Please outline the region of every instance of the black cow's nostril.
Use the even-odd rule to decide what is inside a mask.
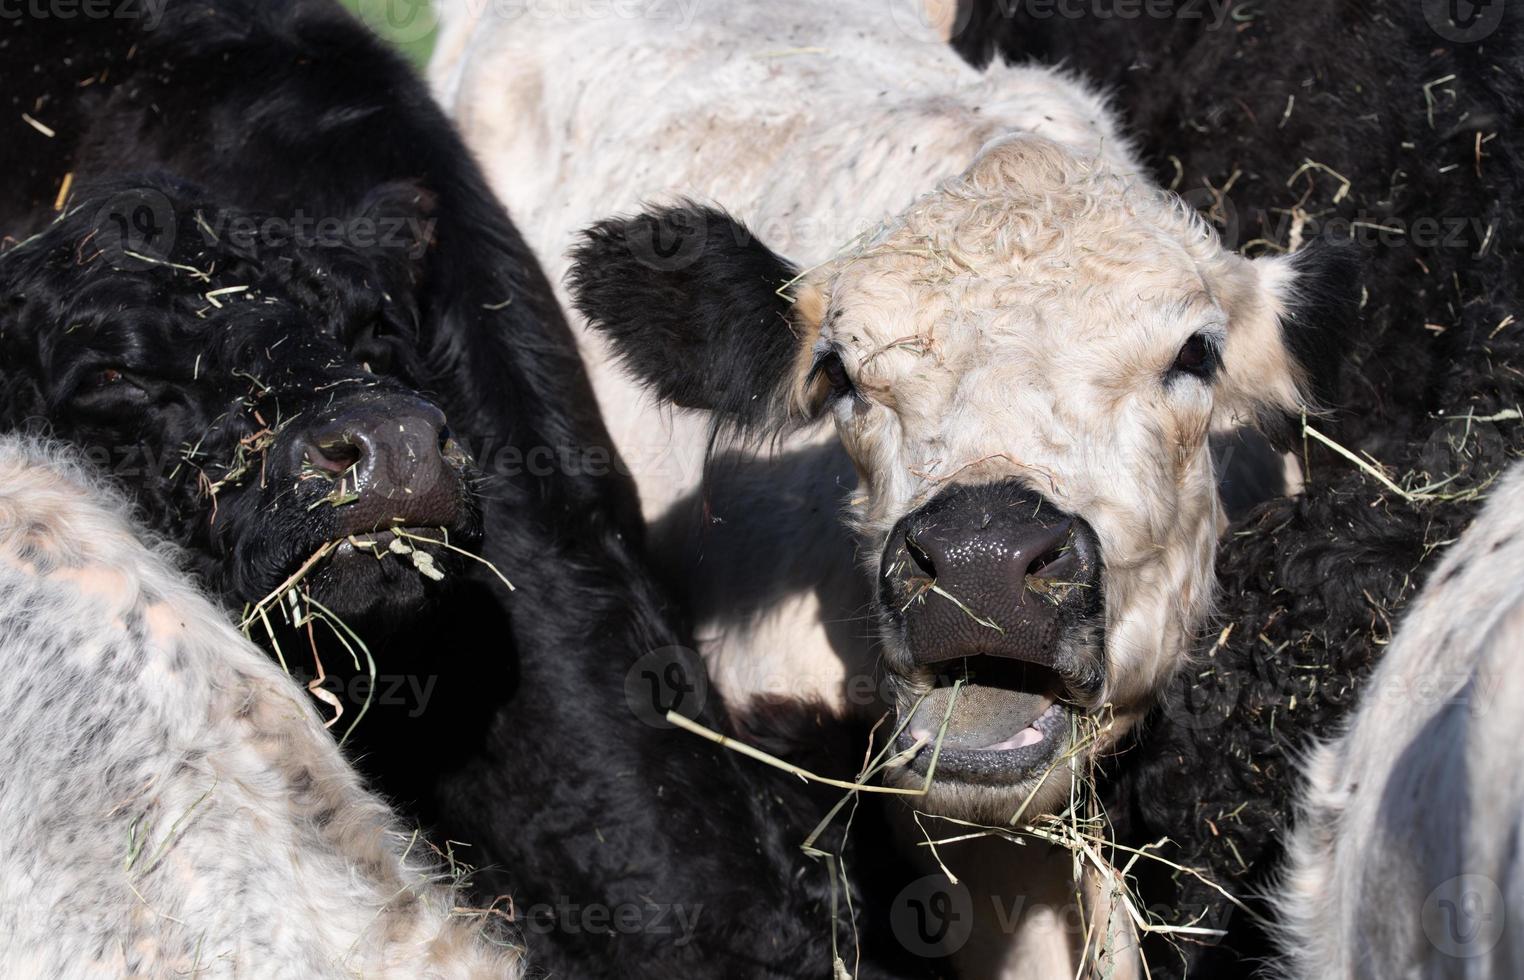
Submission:
[[[358,465],[362,457],[361,447],[347,440],[323,444],[311,443],[306,448],[305,462],[315,469],[337,475],[341,475]]]
[[[338,492],[320,488],[326,495],[312,504],[316,508],[328,503],[340,522],[350,534],[394,526],[447,527],[456,520],[464,488],[458,469],[466,460],[438,408],[417,398],[371,395],[331,410],[326,420],[293,436],[293,462],[305,476],[323,476],[343,485]]]

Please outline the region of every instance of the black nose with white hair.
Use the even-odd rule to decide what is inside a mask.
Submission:
[[[1008,657],[1053,667],[1063,633],[1080,625],[1099,611],[1102,564],[1096,535],[1087,522],[1056,507],[1039,494],[1015,482],[950,488],[901,520],[890,534],[881,563],[880,598],[889,621],[900,628],[912,660],[922,666],[968,656]]]

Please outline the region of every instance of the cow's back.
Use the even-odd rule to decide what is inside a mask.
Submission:
[[[367,792],[312,709],[306,692],[256,647],[173,565],[167,548],[139,537],[123,501],[70,454],[11,436],[0,438],[0,713],[0,951],[5,976],[71,978],[183,976],[518,978],[522,971],[519,949],[482,942],[482,923],[456,911],[457,898],[430,866],[429,843],[403,828],[379,799]]]
[[[1524,825],[1524,678],[1517,661],[1524,646],[1524,468],[1517,467],[1499,484],[1482,516],[1449,551],[1397,630],[1396,639],[1367,686],[1346,736],[1319,749],[1312,758],[1305,807],[1291,845],[1291,863],[1281,897],[1288,976],[1311,978],[1524,977],[1524,944],[1515,939],[1524,909],[1524,867],[1520,867],[1519,844]]]

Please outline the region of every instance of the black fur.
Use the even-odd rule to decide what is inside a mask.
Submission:
[[[755,429],[780,417],[801,340],[791,321],[792,302],[786,290],[798,271],[758,241],[746,227],[719,209],[691,204],[657,209],[632,217],[605,220],[588,229],[574,252],[570,283],[577,306],[591,325],[609,336],[630,371],[665,400],[684,407],[712,411],[718,422],[743,430]]]
[[[1056,4],[1047,15],[1029,16],[1024,0],[959,0],[951,42],[960,55],[976,67],[985,68],[999,55],[1011,60],[1033,60],[1048,64],[1073,63],[1094,81],[1109,88],[1126,82],[1144,84],[1151,74],[1175,66],[1194,40],[1210,26],[1196,18],[1117,15],[1126,4],[1112,0],[1068,4],[1064,15],[1058,15]],[[1167,0],[1171,11],[1204,7],[1200,0]],[[1232,31],[1238,22],[1230,21],[1215,28]],[[1158,3],[1149,5],[1150,10],[1161,9]]]
[[[1238,520],[1259,504],[1284,495],[1286,491],[1285,468],[1280,454],[1263,434],[1254,429],[1242,428],[1231,434],[1212,436],[1211,443],[1219,495],[1229,520]]]
[[[388,630],[368,633],[379,676],[375,704],[351,743],[363,768],[443,839],[469,842],[456,856],[480,867],[478,903],[514,913],[538,970],[573,978],[821,977],[830,975],[830,878],[797,847],[825,809],[793,778],[762,769],[706,742],[641,722],[627,699],[627,679],[641,654],[685,642],[644,565],[637,501],[611,450],[572,340],[542,274],[461,144],[408,67],[328,0],[171,0],[159,25],[112,18],[0,20],[0,66],[13,121],[23,111],[57,130],[53,140],[24,125],[0,141],[0,226],[14,245],[0,260],[2,425],[17,428],[42,415],[58,437],[89,444],[108,437],[165,457],[204,432],[203,448],[229,452],[251,423],[245,400],[273,381],[242,376],[273,364],[296,398],[371,368],[386,391],[429,395],[447,412],[455,439],[475,456],[484,527],[482,553],[518,585],[512,596],[474,563],[452,568],[444,592]],[[230,508],[215,521],[189,470],[126,480],[150,521],[199,552],[205,574],[236,609],[264,582],[218,546],[210,526],[292,549],[303,541],[289,530],[326,517],[320,509],[263,526],[254,508]],[[199,224],[239,213],[347,218],[377,207],[410,209],[433,220],[432,233],[395,254],[358,249],[206,241]],[[128,185],[169,199],[177,235],[148,264],[109,245],[109,202]],[[151,399],[84,417],[73,400],[74,380],[106,350],[131,363]],[[341,649],[323,651],[352,720],[365,699]],[[206,294],[223,285],[252,285],[276,302],[211,304]],[[79,189],[63,222],[46,229],[66,173]],[[675,905],[698,917],[691,942],[668,930]],[[303,637],[285,637],[293,670],[312,670]],[[567,454],[548,467],[524,463],[539,448]],[[722,724],[702,703],[685,708],[713,728]],[[918,975],[865,964],[861,976]],[[412,703],[398,691],[428,690]]]
[[[1485,39],[1457,42],[1426,19],[1448,4],[1307,0],[1231,5],[1232,17],[1216,28],[1204,19],[1096,16],[1034,20],[1006,0],[962,0],[971,27],[956,41],[961,52],[1058,61],[1109,86],[1160,181],[1208,202],[1232,180],[1220,226],[1234,244],[1289,244],[1295,208],[1306,214],[1303,238],[1335,225],[1352,230],[1366,271],[1358,332],[1343,376],[1322,400],[1336,412],[1313,423],[1353,451],[1369,453],[1414,488],[1447,479],[1442,495],[1481,488],[1524,450],[1524,429],[1518,421],[1475,422],[1524,403],[1524,331],[1506,318],[1522,309],[1518,207],[1524,184],[1524,131],[1517,126],[1524,90],[1524,7],[1496,4],[1503,20]],[[1218,562],[1223,615],[1202,640],[1199,664],[1181,672],[1158,716],[1114,765],[1113,810],[1133,843],[1169,835],[1178,845],[1165,856],[1202,869],[1240,895],[1268,887],[1298,782],[1296,760],[1311,739],[1329,735],[1351,706],[1395,619],[1445,543],[1454,540],[1476,512],[1474,495],[1409,503],[1379,486],[1339,456],[1310,440],[1305,448],[1310,484],[1304,497],[1270,503],[1226,536]],[[1206,910],[1206,925],[1226,925],[1230,936],[1214,947],[1187,946],[1184,958],[1152,942],[1153,975],[1242,978],[1271,950],[1255,922],[1188,877],[1157,868],[1142,893],[1183,922]],[[1328,363],[1324,353],[1306,351],[1308,364]],[[1440,225],[1432,235],[1418,233],[1428,219]],[[1371,225],[1403,228],[1402,234],[1380,233]],[[1174,11],[1201,4],[1177,0]]]
[[[7,428],[36,429],[67,437],[134,492],[155,527],[194,548],[199,574],[235,605],[260,601],[328,541],[372,528],[353,524],[353,511],[324,504],[337,495],[335,482],[303,470],[302,436],[321,420],[364,403],[400,412],[425,399],[413,350],[418,326],[412,241],[367,250],[339,242],[323,248],[236,241],[235,228],[263,217],[217,204],[197,190],[162,175],[87,183],[66,215],[0,259],[0,419]],[[317,599],[347,618],[365,619],[388,610],[413,608],[439,590],[401,563],[369,561],[325,564],[306,582]],[[480,478],[469,457],[452,451],[453,487],[462,515],[449,530],[456,542],[471,547],[481,538],[481,502],[468,487]],[[367,220],[422,214],[418,190],[388,184],[358,206]],[[153,212],[151,233],[124,240],[118,221],[142,208]],[[462,570],[453,552],[435,555],[449,573]]]
[[[1296,279],[1294,300],[1283,317],[1283,334],[1286,345],[1307,376],[1307,394],[1318,407],[1332,406],[1339,393],[1339,378],[1356,336],[1361,298],[1361,255],[1353,244],[1324,238],[1313,241],[1293,256]]]

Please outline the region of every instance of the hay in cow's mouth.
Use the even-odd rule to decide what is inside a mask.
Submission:
[[[1139,860],[1153,861],[1203,882],[1244,913],[1258,917],[1248,905],[1198,870],[1166,860],[1159,852],[1168,839],[1135,848],[1117,843],[1095,785],[1095,748],[1110,741],[1115,722],[1108,706],[1085,714],[1055,700],[1039,717],[1058,707],[1063,731],[1042,741],[1057,747],[1036,780],[1039,785],[1051,775],[1067,769],[1068,805],[1059,813],[1028,815],[1031,793],[1002,826],[993,826],[914,809],[915,820],[925,837],[921,843],[955,885],[958,880],[943,863],[937,848],[979,838],[997,838],[1019,846],[1035,841],[1063,848],[1094,878],[1111,909],[1090,907],[1082,900],[1082,912],[1087,930],[1084,958],[1101,953],[1111,931],[1107,922],[1097,920],[1097,911],[1124,915],[1137,935],[1156,934],[1171,942],[1221,939],[1226,932],[1192,922],[1171,925],[1146,906],[1134,889],[1132,870]],[[847,791],[800,845],[804,854],[827,863],[832,891],[829,914],[834,976],[850,975],[835,941],[843,910],[855,928],[856,918],[842,872],[845,853],[823,850],[817,845],[827,828],[845,813],[844,841],[849,833],[861,793],[888,794],[911,800],[930,792],[950,735],[950,722],[968,685],[962,677],[947,674],[943,705],[928,733],[909,736],[910,724],[931,695],[923,695],[904,712],[881,744],[874,737],[889,716],[881,717],[870,732],[868,753],[855,780],[847,781],[820,776],[692,721],[672,710],[665,719],[674,726],[802,779]],[[929,758],[924,784],[910,788],[873,785],[869,781],[913,764],[919,758]],[[954,833],[934,839],[922,819],[950,824]],[[986,666],[985,683],[1011,676]],[[1144,958],[1144,975],[1150,975]]]
[[[1094,713],[1065,712],[1065,751],[1055,756],[1039,779],[1067,769],[1068,805],[1057,813],[1028,814],[1026,803],[1001,827],[916,810],[915,820],[925,838],[918,845],[925,848],[951,880],[957,881],[944,862],[938,849],[980,838],[1003,840],[1020,847],[1035,841],[1070,851],[1078,874],[1082,868],[1097,887],[1087,898],[1083,890],[1075,895],[1085,927],[1085,944],[1080,956],[1083,962],[1106,962],[1116,952],[1110,948],[1113,916],[1122,916],[1138,938],[1150,934],[1162,936],[1169,944],[1221,940],[1226,931],[1201,925],[1198,919],[1181,924],[1167,922],[1138,895],[1132,871],[1139,861],[1157,862],[1178,875],[1187,875],[1205,884],[1245,914],[1260,918],[1248,905],[1199,870],[1170,861],[1160,854],[1167,838],[1137,848],[1118,843],[1096,787],[1095,748],[1110,741],[1114,721],[1108,707]],[[951,825],[952,833],[935,838],[926,824],[938,822]],[[1144,977],[1152,975],[1145,955],[1138,949]]]
[[[306,686],[311,695],[334,711],[324,727],[332,728],[344,714],[341,702],[322,686],[328,677],[319,650],[314,625],[323,624],[351,658],[355,671],[367,670],[370,680],[364,702],[339,741],[344,744],[371,707],[377,673],[375,661],[365,640],[335,612],[313,596],[306,580],[328,560],[408,560],[421,577],[438,582],[446,576],[431,554],[418,546],[427,544],[462,556],[486,566],[510,592],[516,590],[511,582],[493,562],[450,543],[448,529],[397,527],[364,534],[355,534],[328,541],[298,565],[284,581],[262,599],[247,606],[238,629],[252,641],[256,626],[260,626],[283,670],[292,675],[277,635],[272,612],[288,627],[305,633],[317,674]]]
[[[1077,710],[1063,700],[1067,686],[1057,672],[1040,665],[1007,658],[976,656],[946,663],[931,682],[931,688],[914,703],[902,702],[899,712],[905,723],[896,747],[903,751],[926,737],[946,713],[954,684],[961,682],[961,690],[941,744],[941,763],[944,776],[963,782],[1007,785],[1045,776],[1054,761],[1071,744],[1070,733]],[[924,775],[929,760],[925,751],[917,753],[910,763],[913,770]]]
[[[448,530],[443,528],[419,528],[397,527],[364,534],[353,534],[337,541],[334,551],[336,559],[359,555],[368,555],[377,560],[385,560],[393,556],[410,561],[422,577],[435,581],[443,580],[444,575],[431,553],[418,546],[423,544],[432,545],[479,563],[489,569],[510,592],[515,591],[513,584],[493,563],[450,542]]]

